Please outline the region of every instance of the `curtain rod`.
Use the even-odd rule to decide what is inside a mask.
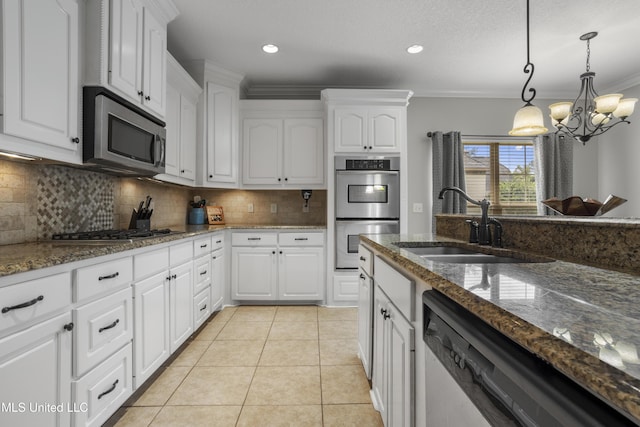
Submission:
[[[520,140],[530,140],[536,137],[515,137],[507,135],[481,135],[461,134],[461,138],[472,139],[497,139]],[[427,137],[432,138],[433,134],[432,130],[427,132]]]

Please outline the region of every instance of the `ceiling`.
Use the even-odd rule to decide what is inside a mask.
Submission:
[[[207,59],[217,65],[245,76],[244,84],[247,97],[306,96],[327,87],[411,89],[418,96],[518,98],[527,77],[523,71],[526,60],[526,1],[519,0],[173,0],[181,14],[168,26],[168,49],[178,60]],[[640,82],[640,0],[532,0],[530,7],[530,55],[536,69],[530,85],[537,89],[537,98],[574,98],[579,88],[579,75],[585,71],[586,43],[579,40],[579,36],[592,30],[600,33],[591,43],[591,71],[596,72],[595,86],[600,93],[622,90]],[[272,43],[280,47],[279,53],[270,55],[261,51],[261,45]],[[411,55],[405,49],[412,44],[424,44],[423,53]]]

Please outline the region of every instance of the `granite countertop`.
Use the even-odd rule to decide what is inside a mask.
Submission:
[[[429,261],[393,244],[408,241],[407,245],[438,245],[444,242],[457,246],[472,247],[481,251],[519,256],[532,261],[546,261],[542,257],[513,252],[508,250],[480,247],[456,240],[428,235],[369,235],[361,237],[363,242],[473,313],[505,335],[548,362],[560,371],[617,408],[640,424],[640,360],[637,353],[640,345],[640,277],[633,275],[561,261],[499,264],[458,264]]]
[[[278,226],[280,225],[233,224],[235,225],[194,225],[169,227],[177,233],[135,240],[131,243],[83,244],[77,245],[65,243],[57,244],[49,241],[43,242],[16,244],[0,246],[0,278],[4,276],[102,256],[174,241],[225,229],[246,229],[295,230],[325,230],[327,225]]]

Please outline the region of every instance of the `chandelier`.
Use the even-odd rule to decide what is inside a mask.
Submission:
[[[526,20],[527,42],[527,61],[523,70],[525,74],[530,74],[522,89],[521,98],[525,105],[517,111],[514,118],[513,127],[509,134],[513,136],[532,136],[545,133],[549,130],[544,127],[544,123],[542,111],[537,107],[530,103],[535,97],[537,91],[533,88],[528,88],[532,95],[528,98],[525,97],[526,89],[533,76],[534,66],[530,59],[529,36],[529,0],[526,0]]]
[[[580,36],[580,40],[587,41],[586,72],[580,76],[581,84],[580,92],[574,102],[560,102],[550,105],[552,125],[560,132],[573,137],[585,145],[592,137],[600,135],[620,123],[630,123],[627,119],[633,112],[637,98],[630,98],[622,99],[623,94],[610,94],[599,96],[594,88],[593,80],[596,74],[590,71],[590,40],[597,36],[598,32],[590,32]]]

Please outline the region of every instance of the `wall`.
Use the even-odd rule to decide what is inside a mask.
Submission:
[[[302,212],[304,201],[299,190],[216,190],[194,189],[191,194],[199,195],[206,200],[208,205],[218,205],[223,206],[226,224],[273,225],[326,225],[326,190],[313,190],[311,199],[309,201],[309,212]],[[277,204],[277,213],[271,213],[271,203]],[[248,203],[253,203],[254,209],[253,213],[248,212]]]
[[[407,131],[408,143],[408,156],[410,176],[409,181],[409,233],[431,233],[432,202],[431,187],[431,154],[430,139],[425,135],[429,131],[447,131],[458,130],[464,135],[508,135],[515,112],[522,106],[522,101],[518,99],[435,98],[425,98],[417,97],[411,99],[408,109],[408,127]],[[574,194],[594,197],[598,190],[598,150],[595,144],[584,147],[579,142],[574,142]],[[557,101],[536,99],[533,103],[546,112],[548,105]],[[411,206],[416,202],[424,204],[424,213],[411,213]],[[547,127],[551,125],[547,119]]]
[[[625,198],[629,201],[606,215],[608,216],[625,217],[640,217],[640,188],[638,184],[638,171],[640,160],[640,105],[636,104],[635,114],[630,117],[630,125],[622,123],[599,137],[599,141],[595,144],[598,150],[598,158],[599,178],[598,195],[602,201],[607,195],[612,194]],[[627,97],[640,98],[640,84],[631,88],[620,91]]]

